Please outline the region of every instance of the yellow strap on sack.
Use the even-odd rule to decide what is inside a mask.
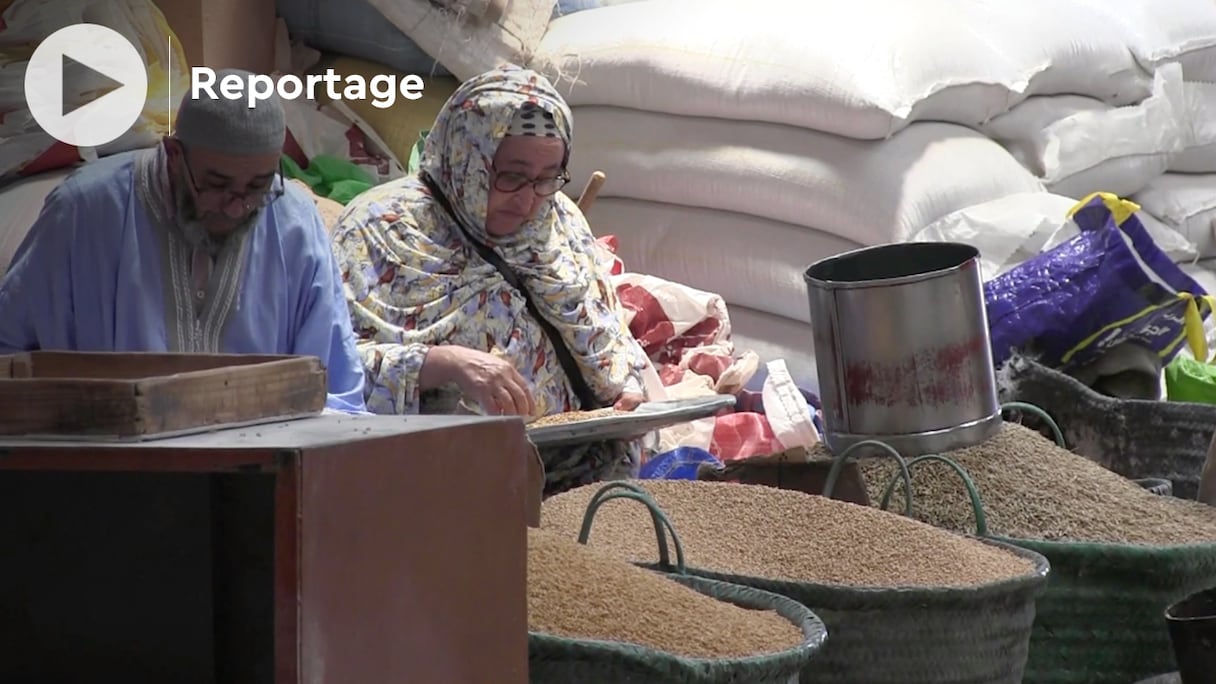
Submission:
[[[1074,214],[1088,204],[1096,197],[1100,197],[1114,218],[1116,225],[1120,225],[1142,208],[1137,204],[1121,198],[1114,194],[1106,192],[1095,192],[1082,199],[1067,212],[1067,217],[1071,218]]]
[[[1184,316],[1184,333],[1191,351],[1195,359],[1208,364],[1216,359],[1209,359],[1209,352],[1200,308],[1200,304],[1206,305],[1209,311],[1216,310],[1216,297],[1209,295],[1198,296],[1183,292],[1178,294],[1178,298],[1187,301]]]
[[[1160,357],[1170,356],[1185,339],[1196,360],[1207,361],[1208,351],[1200,308],[1200,299],[1210,312],[1216,309],[1216,298],[1210,295],[1198,296],[1183,292],[1177,295],[1178,299],[1186,302],[1183,329],[1177,338],[1160,351]],[[1100,198],[1118,226],[1141,209],[1140,205],[1107,192],[1095,192],[1082,199],[1067,212],[1069,219],[1096,198]],[[1151,305],[1123,319],[1112,322],[1092,334],[1063,354],[1062,360],[1065,364],[1076,354],[1113,330],[1161,309],[1172,306],[1175,302],[1166,302],[1161,304]]]

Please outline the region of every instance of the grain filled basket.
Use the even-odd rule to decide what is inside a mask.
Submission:
[[[785,597],[745,587],[689,576],[664,576],[602,554],[574,540],[552,532],[528,528],[529,673],[532,684],[565,684],[576,682],[603,684],[725,684],[738,682],[788,684],[819,649],[825,638],[824,624],[808,609]]]
[[[1175,669],[1163,612],[1173,601],[1216,583],[1216,509],[1191,501],[1158,495],[1016,423],[1005,423],[1000,432],[984,443],[943,455],[966,471],[982,499],[983,518],[988,537],[1037,552],[1050,560],[1051,576],[1039,606],[1026,672],[1026,682],[1074,683],[1131,682]],[[950,531],[975,530],[976,516],[958,476],[938,463],[911,460],[913,517]],[[881,507],[888,492],[901,497],[902,485],[886,462],[865,460],[860,464],[873,503]]]
[[[829,636],[822,652],[803,669],[801,682],[873,684],[1020,683],[1034,614],[1034,600],[1046,581],[1047,561],[1033,552],[967,538],[892,513],[812,495],[758,485],[686,480],[647,480],[605,486],[631,486],[645,492],[670,519],[681,540],[687,573],[782,594],[813,610],[826,624]],[[657,565],[653,514],[633,501],[592,502],[603,485],[588,485],[551,497],[542,506],[542,527],[567,536],[581,531],[588,517],[585,534],[590,547],[652,569],[669,570],[664,544],[659,544]]]

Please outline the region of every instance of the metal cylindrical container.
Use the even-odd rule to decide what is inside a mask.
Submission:
[[[983,442],[1000,430],[1001,418],[983,291],[978,249],[968,245],[942,242],[896,243],[857,250],[817,261],[805,271],[824,419],[825,441],[835,453],[861,440],[882,440],[908,457],[951,450]]]

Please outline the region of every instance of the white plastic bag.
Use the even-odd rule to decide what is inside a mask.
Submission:
[[[762,396],[765,415],[777,441],[787,450],[798,448],[809,448],[819,443],[819,435],[812,419],[812,409],[790,375],[784,360],[779,359],[766,363],[767,373],[762,390]]]
[[[1155,245],[1175,262],[1180,264],[1194,260],[1198,255],[1198,247],[1180,231],[1160,221],[1145,211],[1139,211],[1136,216],[1152,239]],[[1070,218],[1052,235],[1042,247],[1043,251],[1052,249],[1081,232],[1078,225]]]
[[[1020,193],[969,207],[952,213],[927,226],[912,237],[911,241],[955,242],[972,245],[979,250],[982,276],[984,280],[991,279],[1040,252],[1048,240],[1067,220],[1067,212],[1077,204],[1074,199],[1050,193]]]
[[[1025,261],[1056,246],[1077,234],[1080,230],[1068,214],[1077,204],[1076,199],[1051,193],[1022,193],[960,210],[928,226],[913,237],[914,241],[958,242],[975,246],[980,252],[981,273],[984,280],[992,279]],[[1197,256],[1197,247],[1176,230],[1156,220],[1144,211],[1137,215],[1157,246],[1177,263],[1185,262]]]

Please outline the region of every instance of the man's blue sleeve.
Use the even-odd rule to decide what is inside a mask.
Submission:
[[[296,346],[291,353],[318,356],[326,364],[329,386],[327,408],[348,413],[367,413],[364,396],[364,374],[361,359],[357,352],[351,319],[336,261],[329,244],[329,236],[318,214],[311,212],[305,220],[312,222],[308,233],[311,238],[308,250],[308,267],[301,277],[299,300],[302,310],[297,318],[302,323],[294,336]]]
[[[91,264],[74,264],[74,247],[78,224],[78,207],[73,182],[69,179],[48,193],[38,217],[19,246],[7,271],[0,280],[0,355],[40,349],[70,350],[75,348],[73,296],[72,285],[77,268],[89,269]]]

